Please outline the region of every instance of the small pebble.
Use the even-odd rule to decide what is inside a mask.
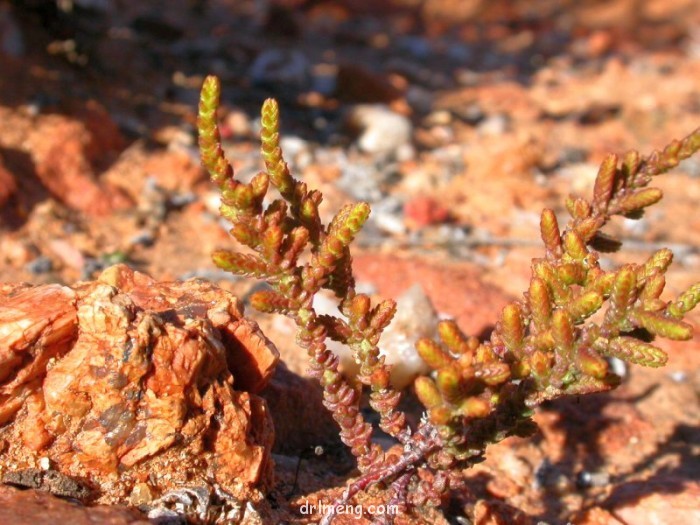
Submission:
[[[359,105],[353,108],[348,121],[354,126],[362,130],[357,142],[360,149],[365,152],[375,154],[392,154],[401,146],[411,142],[412,124],[408,118],[393,111],[384,105],[376,104],[374,105]]]
[[[132,506],[136,506],[150,503],[153,499],[153,495],[151,489],[149,485],[145,483],[137,483],[134,487],[129,497],[129,502]]]
[[[579,488],[602,487],[607,486],[610,482],[610,475],[606,472],[595,472],[583,471],[578,474],[577,479],[577,485]]]
[[[682,371],[678,370],[680,371],[675,371],[670,373],[669,376],[673,382],[682,383],[687,380],[687,376],[686,372]]]
[[[382,334],[380,341],[380,346],[388,364],[393,365],[391,377],[392,384],[399,390],[409,385],[418,375],[427,373],[429,369],[415,349],[415,344],[420,338],[436,336],[438,317],[430,299],[420,284],[415,284],[396,299],[396,305],[397,311],[391,323]]]
[[[405,95],[408,105],[416,112],[420,114],[429,113],[433,105],[435,96],[431,91],[416,85],[410,85],[407,90]]]
[[[249,70],[249,75],[255,85],[271,85],[301,88],[306,86],[310,78],[310,63],[304,54],[296,50],[271,49],[260,53]]]
[[[371,165],[356,163],[346,163],[345,165],[341,165],[342,173],[337,185],[349,194],[353,199],[372,203],[380,200],[384,197],[380,186],[384,181],[381,173],[375,166]]]
[[[462,64],[470,62],[474,57],[474,50],[470,45],[454,42],[449,45],[447,49],[447,54],[448,58]]]
[[[404,210],[404,215],[407,226],[412,229],[419,229],[428,226],[444,223],[450,219],[450,212],[441,202],[427,195],[419,195],[412,198],[405,203]]]
[[[558,475],[554,475],[547,481],[547,485],[545,487],[547,490],[558,494],[563,495],[570,493],[574,489],[573,484],[569,478],[567,474],[559,473]]]
[[[51,250],[61,261],[64,265],[75,269],[79,269],[83,267],[84,263],[84,256],[80,250],[71,244],[68,240],[62,239],[53,239],[48,242],[48,245]]]
[[[415,58],[422,59],[428,58],[432,54],[432,49],[430,41],[423,37],[408,35],[397,38],[396,43],[399,49],[408,53]]]
[[[285,157],[290,163],[292,168],[296,170],[302,170],[308,166],[313,162],[313,155],[307,141],[297,136],[291,135],[280,139],[280,146],[285,155]]]
[[[644,218],[640,219],[629,219],[625,218],[623,221],[623,228],[630,233],[635,236],[640,237],[644,235],[649,229],[649,223]]]
[[[484,120],[486,116],[483,110],[480,105],[476,103],[473,103],[463,107],[454,108],[455,115],[466,123],[473,126],[478,124]]]
[[[627,369],[628,369],[627,365],[623,360],[613,357],[607,359],[609,364],[611,372],[623,378],[627,376]]]
[[[489,136],[496,136],[503,135],[508,130],[509,124],[509,118],[503,114],[499,114],[497,115],[491,115],[481,122],[477,127],[478,132],[482,135]]]
[[[197,200],[197,195],[192,192],[186,192],[182,193],[178,193],[170,195],[168,199],[168,204],[173,208],[181,208]]]
[[[311,89],[316,92],[324,96],[330,96],[335,92],[337,85],[338,66],[330,64],[318,64],[313,67],[312,72]]]
[[[31,273],[37,275],[47,273],[53,270],[53,264],[50,258],[45,256],[41,255],[29,262],[25,265],[25,269]]]
[[[454,76],[459,85],[467,87],[468,86],[474,86],[478,84],[481,80],[481,74],[473,70],[465,68],[461,68],[456,70]]]
[[[230,134],[234,137],[247,137],[253,135],[253,126],[251,120],[245,112],[241,110],[235,109],[230,111],[224,120],[224,124]]]
[[[205,207],[208,212],[217,217],[219,216],[219,209],[221,205],[220,191],[211,191],[207,191],[202,198]]]
[[[129,245],[142,245],[146,247],[152,246],[155,241],[155,235],[153,231],[149,230],[143,230],[132,236],[129,240]]]
[[[431,127],[434,126],[444,126],[449,125],[452,121],[452,115],[449,111],[445,110],[438,110],[429,114],[423,121],[424,125]]]
[[[25,45],[23,36],[19,26],[16,21],[12,13],[10,6],[4,4],[0,6],[0,52],[14,58],[21,58],[25,53]]]
[[[103,260],[98,259],[91,257],[86,257],[84,265],[81,272],[81,279],[86,280],[91,279],[93,275],[105,269],[106,266]]]
[[[28,241],[24,241],[10,237],[9,235],[6,235],[0,238],[0,253],[5,260],[16,266],[20,266],[29,262],[35,256],[34,247],[29,244]]]
[[[402,203],[394,197],[388,197],[375,203],[369,220],[376,225],[379,230],[386,233],[394,235],[403,235],[406,231],[406,226],[402,214]]]

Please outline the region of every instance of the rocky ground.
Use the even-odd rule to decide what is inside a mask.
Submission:
[[[0,281],[66,284],[94,278],[103,268],[120,261],[161,281],[202,276],[245,299],[255,284],[217,272],[209,258],[212,249],[230,247],[228,234],[218,218],[216,195],[199,166],[194,125],[199,87],[205,74],[219,74],[223,84],[222,126],[227,154],[244,180],[261,168],[257,138],[259,105],[268,96],[280,100],[284,150],[295,175],[323,192],[327,219],[345,201],[368,200],[374,211],[355,248],[357,277],[367,290],[397,298],[417,283],[423,288],[405,300],[405,318],[434,316],[421,305],[427,295],[438,314],[456,317],[468,333],[485,335],[505,302],[528,287],[530,259],[541,254],[537,227],[543,206],[562,214],[567,194],[588,194],[603,155],[635,148],[646,154],[700,126],[700,4],[697,0],[528,1],[384,0],[258,0],[130,0],[0,1]],[[700,334],[687,344],[663,344],[670,354],[669,365],[660,370],[629,369],[622,386],[612,394],[552,403],[536,414],[542,431],[533,439],[510,439],[488,450],[487,461],[469,471],[469,492],[458,496],[442,517],[422,517],[435,523],[683,524],[700,522],[700,406]],[[316,393],[302,378],[306,364],[285,321],[256,317],[286,362],[267,393],[277,431],[275,484],[267,501],[271,522],[311,523],[301,509],[305,502],[327,501],[353,473],[351,462],[335,441],[333,427],[318,416]],[[661,245],[671,247],[677,255],[666,284],[670,298],[700,278],[700,159],[697,155],[657,182],[666,197],[640,221],[617,221],[610,229],[626,242],[627,250],[606,262],[641,261]],[[85,519],[86,510],[55,500],[7,489],[0,493],[3,523],[21,523],[11,506],[45,513],[76,512],[74,520]],[[112,523],[138,523],[139,516],[118,508]],[[409,320],[401,329],[410,340],[416,329]],[[324,445],[324,455],[308,453],[316,445]],[[700,327],[700,312],[690,318]]]

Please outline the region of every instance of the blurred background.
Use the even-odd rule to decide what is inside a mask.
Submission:
[[[535,1],[421,0],[183,0],[138,2],[127,0],[4,0],[0,2],[0,174],[0,213],[11,275],[40,278],[48,266],[62,279],[86,278],[113,259],[126,258],[159,276],[176,276],[208,266],[207,254],[220,240],[200,236],[202,218],[216,222],[216,201],[198,164],[194,128],[198,91],[205,74],[217,74],[223,82],[221,121],[227,150],[242,180],[260,169],[257,141],[259,107],[266,97],[276,97],[282,106],[284,151],[296,175],[325,192],[327,217],[346,200],[368,200],[375,212],[360,242],[366,246],[437,251],[497,269],[515,247],[536,244],[539,212],[544,205],[563,211],[563,195],[588,190],[603,154],[637,147],[644,152],[690,132],[697,125],[700,108],[700,2],[692,0]],[[669,185],[666,206],[652,212],[659,220],[622,224],[623,234],[637,243],[675,242],[695,265],[699,226],[695,208],[700,161],[692,158]],[[171,228],[186,258],[154,257]],[[38,226],[58,215],[61,233]],[[65,246],[51,251],[42,235]],[[676,212],[686,227],[669,228]],[[186,225],[174,225],[184,213]]]
[[[267,96],[280,100],[284,151],[295,175],[324,192],[326,218],[350,199],[369,201],[374,212],[358,243],[371,250],[436,255],[446,260],[467,261],[489,270],[485,277],[514,294],[528,286],[530,258],[539,254],[538,226],[541,207],[552,207],[565,222],[564,197],[588,192],[604,154],[635,148],[646,153],[690,132],[700,123],[700,3],[696,0],[527,1],[429,0],[105,0],[1,1],[0,6],[0,191],[1,264],[6,279],[71,280],[89,278],[108,264],[124,260],[161,278],[212,273],[208,253],[229,241],[218,223],[217,197],[199,166],[194,127],[199,89],[206,74],[219,75],[223,86],[220,120],[226,149],[240,179],[247,180],[261,168],[257,139],[260,105]],[[659,179],[667,198],[642,221],[623,221],[612,226],[633,251],[649,252],[660,244],[671,244],[690,275],[698,270],[700,160],[686,160],[676,176]]]

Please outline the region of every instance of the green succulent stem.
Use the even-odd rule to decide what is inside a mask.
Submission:
[[[451,486],[459,485],[462,469],[482,459],[486,446],[512,435],[524,436],[534,432],[533,408],[547,400],[610,390],[621,380],[611,373],[607,358],[614,357],[643,366],[660,367],[668,360],[665,351],[649,342],[654,336],[683,341],[692,337],[692,326],[683,319],[700,301],[700,282],[672,301],[662,300],[666,272],[673,258],[670,249],[657,250],[643,265],[627,264],[610,271],[600,268],[599,251],[620,249],[621,243],[601,230],[615,216],[634,218],[663,198],[661,190],[648,187],[651,181],[700,149],[700,129],[645,158],[636,152],[607,156],[601,164],[591,198],[571,197],[565,202],[570,218],[563,228],[554,210],[543,210],[539,224],[545,255],[532,261],[532,279],[522,298],[506,305],[490,338],[484,341],[463,334],[454,321],[439,322],[439,340],[421,339],[415,348],[432,373],[416,378],[415,391],[426,412],[413,428],[399,406],[402,394],[391,385],[391,371],[377,345],[397,306],[389,299],[374,305],[368,296],[356,293],[350,247],[371,213],[367,203],[349,204],[341,208],[329,224],[322,224],[318,209],[323,196],[292,177],[280,146],[279,106],[275,100],[265,100],[262,110],[261,150],[266,169],[247,184],[237,181],[225,156],[216,119],[221,83],[214,77],[206,77],[200,97],[198,123],[201,162],[221,192],[221,215],[232,223],[231,235],[254,253],[218,250],[211,255],[215,264],[225,270],[266,282],[270,288],[253,293],[250,304],[263,312],[285,314],[296,323],[298,344],[308,352],[310,371],[323,387],[323,402],[339,425],[341,438],[356,457],[361,476],[347,486],[335,505],[342,505],[372,486],[385,487],[387,499],[409,513],[414,506],[438,505]],[[370,406],[379,414],[379,427],[401,443],[403,452],[391,460],[372,439],[373,426],[364,419],[361,409],[363,388],[368,389]],[[354,380],[343,376],[338,357],[326,346],[329,338],[350,346],[360,371]],[[337,295],[341,316],[317,315],[312,300],[325,288]],[[282,197],[267,202],[270,184]],[[335,516],[335,510],[324,517],[321,523],[329,525]]]
[[[405,415],[397,409],[401,396],[390,384],[390,367],[385,364],[376,342],[393,315],[396,306],[387,302],[372,310],[368,301],[366,310],[359,315],[348,315],[348,321],[339,318],[317,315],[312,305],[313,297],[324,288],[332,289],[345,303],[355,297],[349,247],[369,216],[370,208],[366,203],[350,204],[342,208],[327,227],[320,222],[318,207],[322,198],[320,193],[307,190],[306,185],[292,177],[279,144],[279,108],[276,101],[269,99],[264,102],[262,110],[261,150],[266,169],[247,185],[235,180],[232,169],[223,152],[216,116],[220,95],[220,83],[216,77],[207,77],[202,88],[198,120],[199,141],[202,163],[222,193],[221,215],[233,223],[232,234],[238,241],[254,250],[256,256],[218,249],[212,256],[214,263],[221,268],[236,274],[265,280],[272,289],[256,292],[250,300],[253,307],[263,312],[283,314],[293,319],[298,328],[297,341],[309,354],[311,375],[317,377],[323,388],[324,403],[340,427],[340,437],[358,459],[358,466],[362,472],[383,461],[383,453],[379,446],[371,442],[372,428],[364,419],[360,410],[361,394],[340,372],[338,358],[325,346],[329,333],[357,349],[355,355],[360,367],[359,382],[370,387],[370,404],[380,415],[380,428],[407,444],[411,434]],[[268,191],[268,182],[278,190],[282,199],[273,200],[265,209],[263,203]],[[309,262],[299,266],[298,259],[306,250],[310,255]]]

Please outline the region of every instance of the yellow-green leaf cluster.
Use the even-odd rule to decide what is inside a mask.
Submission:
[[[656,337],[683,341],[692,337],[692,328],[682,317],[700,302],[700,284],[695,285],[672,302],[664,301],[665,274],[674,256],[668,248],[656,251],[642,264],[626,264],[614,270],[604,270],[599,263],[598,246],[615,249],[621,245],[601,230],[614,215],[633,217],[662,198],[661,190],[647,187],[654,176],[668,169],[700,148],[700,129],[684,139],[645,159],[635,152],[625,154],[621,160],[616,155],[608,155],[601,164],[590,201],[580,197],[570,197],[565,204],[571,218],[562,230],[554,210],[543,210],[540,222],[540,233],[544,246],[544,258],[533,260],[531,283],[523,298],[505,306],[489,341],[468,343],[453,323],[441,325],[441,343],[421,339],[416,348],[433,373],[416,381],[416,393],[425,406],[432,421],[456,444],[455,451],[465,445],[456,438],[463,429],[469,428],[472,447],[475,426],[465,423],[505,411],[517,422],[527,418],[511,406],[514,392],[520,392],[522,399],[533,403],[567,394],[607,390],[619,382],[611,373],[607,358],[613,357],[644,366],[662,366],[667,360],[666,353],[652,342]],[[509,432],[492,429],[481,433],[485,441]]]
[[[292,176],[280,146],[279,106],[272,98],[263,103],[261,119],[261,150],[266,168],[246,183],[237,180],[224,154],[216,118],[221,83],[214,77],[207,77],[202,88],[197,122],[202,163],[221,192],[220,214],[231,223],[231,236],[246,247],[246,251],[217,250],[211,255],[215,264],[226,271],[264,281],[268,286],[250,295],[251,305],[261,311],[286,315],[297,323],[297,342],[309,353],[309,369],[323,387],[323,401],[340,427],[340,436],[357,458],[362,475],[342,493],[338,506],[368,486],[386,484],[395,500],[438,501],[459,469],[480,457],[486,445],[512,435],[525,435],[532,430],[532,408],[541,402],[566,395],[604,391],[617,385],[607,359],[616,358],[644,366],[663,366],[668,355],[655,344],[654,338],[685,340],[692,336],[692,327],[682,318],[700,302],[700,282],[672,301],[664,299],[665,274],[674,256],[669,249],[660,249],[641,264],[626,264],[611,270],[601,268],[598,251],[616,251],[622,244],[602,230],[614,216],[636,218],[662,198],[661,190],[649,186],[651,181],[700,149],[700,129],[645,158],[635,151],[605,157],[598,172],[591,199],[569,196],[564,207],[570,218],[565,224],[554,209],[542,211],[539,228],[545,255],[532,261],[532,278],[522,298],[506,304],[487,341],[465,336],[453,321],[441,321],[438,326],[439,341],[421,339],[415,348],[432,372],[415,380],[415,391],[427,414],[414,429],[399,406],[401,395],[391,384],[391,370],[378,348],[380,337],[397,310],[392,299],[373,304],[369,296],[356,293],[350,248],[370,214],[367,203],[347,204],[325,225],[318,214],[323,195]],[[403,444],[404,456],[389,460],[372,438],[373,426],[365,420],[361,409],[362,387],[369,387],[369,404],[379,415],[379,427]],[[360,371],[352,382],[341,373],[338,357],[325,345],[328,338],[350,346]],[[318,315],[314,309],[314,297],[324,288],[336,293],[340,315]],[[322,522],[327,525],[333,517],[329,513]]]

